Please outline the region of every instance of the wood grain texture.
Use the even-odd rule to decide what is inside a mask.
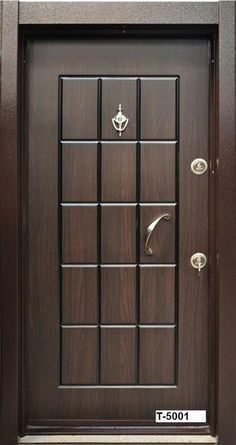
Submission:
[[[20,2],[20,24],[122,24],[199,24],[218,24],[218,5],[214,2],[205,2],[201,4],[190,2],[180,2],[176,4],[170,1],[162,3],[139,2],[117,4],[117,2],[109,2],[109,9],[106,2],[99,3],[95,2],[88,3],[83,1],[78,4],[71,2],[56,2],[56,4],[51,4],[47,2]]]
[[[97,206],[62,206],[62,259],[64,263],[95,263],[97,260]]]
[[[147,139],[152,140],[156,139],[160,140],[171,139],[176,139],[176,79],[170,79],[160,78],[158,79],[152,78],[150,79],[141,79],[141,139]]]
[[[101,211],[101,258],[103,263],[136,263],[136,206],[109,206],[103,205]]]
[[[0,212],[1,216],[0,235],[0,243],[1,247],[0,255],[1,291],[0,329],[1,335],[0,357],[1,363],[0,377],[1,396],[0,442],[9,445],[16,443],[18,434],[19,403],[22,399],[21,379],[22,370],[19,366],[19,341],[21,296],[21,279],[19,275],[20,247],[20,219],[18,214],[20,205],[19,180],[18,123],[18,44],[18,2],[12,1],[1,2],[1,34],[0,38],[1,60],[1,73],[0,96],[1,103],[0,116],[1,127],[0,136],[1,149],[0,154],[0,185],[1,189],[0,198]]]
[[[97,111],[98,107],[97,103],[98,97],[98,83],[97,79],[91,78],[69,78],[63,79],[62,88],[62,135],[63,139],[96,139],[98,130],[97,125]]]
[[[136,321],[136,278],[136,267],[104,267],[101,272],[101,322],[109,324],[114,323],[118,324],[127,323],[135,323]]]
[[[175,274],[176,272],[174,267],[140,267],[140,323],[173,323],[175,320],[175,295],[176,291]]]
[[[137,130],[136,126],[137,120],[136,114],[137,112],[136,105],[137,83],[136,79],[128,78],[120,79],[103,79],[102,82],[102,139],[111,139],[115,140],[130,139],[137,139]],[[128,125],[120,137],[119,134],[114,128],[111,120],[117,113],[119,104],[121,104],[123,109],[122,113],[129,119]]]
[[[236,78],[235,69],[236,65],[235,52],[236,38],[235,34],[236,18],[236,7],[235,2],[220,2],[219,61],[219,69],[218,73],[219,85],[219,161],[218,194],[218,225],[217,229],[218,245],[219,314],[219,362],[219,386],[218,390],[219,398],[218,412],[219,422],[218,431],[220,443],[227,445],[236,442],[236,424],[235,420],[236,404],[236,393],[233,388],[233,382],[235,378],[236,360],[236,301],[235,296],[236,276],[235,272],[236,262],[236,244],[235,235],[236,213],[236,185],[235,178],[236,156],[235,148],[236,144],[236,131],[235,127],[236,115],[235,95],[236,91]]]
[[[72,267],[62,269],[62,324],[69,324],[97,323],[97,301],[98,297],[97,280],[97,267]]]
[[[102,188],[102,201],[105,202],[113,201],[124,202],[132,202],[136,201],[136,144],[118,143],[120,144],[102,144],[102,170],[101,174]]]
[[[81,328],[78,327],[74,328],[62,328],[62,384],[96,384],[97,380],[97,357],[98,359],[97,350],[97,328],[91,328],[85,327]]]
[[[140,164],[141,162],[140,179],[140,194],[142,202],[175,202],[176,198],[176,156],[176,144],[141,143],[141,157]]]
[[[92,202],[97,200],[97,144],[62,144],[62,200],[66,202],[70,201],[74,202],[79,201]]]
[[[30,200],[29,225],[30,254],[29,263],[29,287],[27,295],[27,311],[29,320],[26,331],[28,347],[28,411],[31,417],[26,421],[30,432],[53,430],[83,432],[95,431],[104,432],[117,427],[118,432],[138,432],[169,431],[168,427],[156,427],[153,418],[153,410],[167,406],[171,410],[181,405],[194,409],[208,408],[208,361],[207,352],[208,324],[207,274],[202,272],[200,280],[190,266],[189,258],[200,239],[200,248],[206,251],[207,219],[205,215],[208,204],[206,198],[207,176],[198,179],[191,177],[190,160],[198,154],[204,157],[208,152],[208,93],[209,71],[208,54],[208,42],[204,39],[152,39],[151,44],[149,39],[118,38],[108,44],[108,39],[93,39],[83,39],[52,41],[32,40],[29,50],[30,63],[28,89],[29,105],[29,187],[28,192]],[[181,78],[180,103],[181,150],[180,187],[181,208],[179,225],[181,235],[180,258],[180,291],[178,297],[178,364],[178,387],[166,388],[132,388],[126,389],[106,388],[58,388],[59,341],[58,336],[59,320],[58,277],[58,215],[57,211],[58,197],[58,146],[56,142],[58,134],[58,99],[55,81],[59,73],[85,75],[98,75],[131,75],[135,72],[143,76],[174,75],[178,72]],[[112,233],[109,249],[113,249],[114,243],[119,254],[121,240],[135,238],[136,217],[123,217],[125,229],[121,232],[122,225],[116,215],[112,219],[107,213],[105,235]],[[191,427],[191,432],[209,431],[209,427],[205,425],[201,427]],[[196,216],[203,207],[202,225],[197,224]],[[136,263],[136,246],[134,241],[134,258],[131,262]],[[137,213],[135,207],[130,206],[132,215]],[[51,123],[51,132],[47,131],[49,118]],[[182,427],[181,431],[187,432],[190,428]],[[41,69],[47,65],[47,70]]]
[[[140,209],[140,260],[144,263],[175,263],[175,206],[153,205],[145,206],[147,205],[142,205]],[[155,228],[149,241],[148,246],[152,248],[153,252],[151,256],[147,255],[145,252],[145,242],[146,238],[145,234],[148,227],[154,220],[164,214],[168,214],[171,216],[170,220],[162,219]]]
[[[101,330],[101,383],[106,384],[131,384],[136,382],[136,328],[103,328]]]
[[[140,340],[140,383],[149,384],[175,384],[175,344],[174,342],[175,332],[174,328],[146,328],[142,327],[139,334]],[[152,356],[152,360],[150,360],[150,356]]]

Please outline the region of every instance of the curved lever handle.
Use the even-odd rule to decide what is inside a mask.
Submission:
[[[169,213],[164,213],[166,214],[163,214],[157,218],[147,227],[145,235],[145,253],[148,255],[152,255],[153,253],[152,249],[149,247],[148,246],[150,239],[155,228],[159,223],[162,219],[169,220],[170,220],[171,216]]]

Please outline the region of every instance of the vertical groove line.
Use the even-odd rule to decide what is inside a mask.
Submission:
[[[175,276],[175,321],[176,325],[175,330],[175,351],[174,374],[174,383],[178,386],[179,372],[179,269],[180,271],[179,262],[179,232],[180,228],[179,219],[179,208],[180,190],[179,179],[180,157],[179,153],[180,145],[179,141],[180,125],[180,115],[179,117],[180,109],[180,92],[179,90],[180,86],[180,82],[179,76],[176,80],[176,136],[177,142],[175,150],[176,150],[175,156],[176,162],[175,170],[176,172],[176,225],[175,234],[176,238],[175,247],[175,261],[176,265]]]
[[[98,264],[97,273],[97,289],[98,321],[98,341],[97,364],[97,383],[100,384],[101,382],[101,163],[102,149],[100,139],[101,141],[101,130],[102,118],[101,114],[102,90],[102,81],[100,77],[98,80],[98,120],[97,124],[98,128],[98,139],[99,141],[97,145],[97,200],[98,204],[97,209],[97,260]]]
[[[136,270],[136,316],[137,330],[136,328],[137,336],[136,342],[137,344],[137,378],[137,384],[139,384],[140,376],[139,378],[140,368],[140,330],[139,326],[140,322],[140,265],[139,267],[140,259],[140,198],[140,105],[141,107],[140,98],[140,80],[138,77],[137,82],[137,101],[136,105],[137,113],[136,120],[137,118],[137,134],[136,157],[136,197],[137,201],[136,212]]]
[[[62,272],[61,268],[62,260],[62,208],[60,204],[62,200],[62,145],[60,141],[62,140],[62,115],[63,111],[62,109],[63,87],[63,80],[59,75],[58,82],[58,173],[57,178],[58,200],[58,242],[57,240],[58,248],[58,284],[59,288],[58,290],[59,318],[59,384],[62,384],[62,350],[63,346],[62,341],[62,304]]]

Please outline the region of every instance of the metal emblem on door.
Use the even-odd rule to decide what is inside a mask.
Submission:
[[[122,106],[123,105],[119,104],[118,109],[117,108],[118,112],[112,119],[112,122],[113,126],[118,133],[119,131],[119,136],[121,136],[123,131],[125,130],[128,124],[129,120],[122,112],[123,111]]]

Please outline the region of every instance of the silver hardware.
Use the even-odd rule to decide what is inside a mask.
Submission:
[[[122,112],[123,111],[122,106],[120,103],[118,107],[118,112],[112,119],[112,123],[115,130],[119,132],[119,136],[121,136],[123,131],[125,130],[128,124],[129,120]]]
[[[191,262],[192,267],[198,270],[198,274],[200,275],[201,270],[205,267],[207,263],[207,259],[206,255],[200,252],[193,254],[190,259],[190,264]]]
[[[166,214],[163,214],[157,218],[147,227],[145,235],[146,238],[145,243],[145,253],[148,255],[152,255],[153,253],[152,248],[148,247],[148,244],[153,232],[155,228],[159,223],[162,219],[169,220],[171,219],[171,215],[168,213],[164,213]]]
[[[193,160],[191,164],[191,168],[192,172],[196,174],[196,175],[200,175],[204,174],[207,170],[208,169],[208,165],[206,161],[207,160],[205,160],[201,158],[197,158]]]

